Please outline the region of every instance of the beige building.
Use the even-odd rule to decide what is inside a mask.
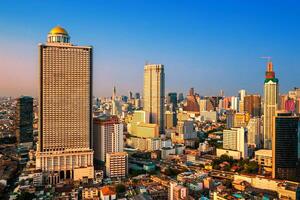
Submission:
[[[262,146],[262,142],[261,125],[260,118],[251,118],[249,122],[248,123],[247,127],[248,131],[248,144],[249,146],[253,146],[257,148],[261,148]]]
[[[39,130],[37,151],[36,158],[36,168],[54,173],[58,172],[61,179],[70,178],[74,178],[74,170],[80,168],[88,168],[80,174],[76,174],[76,179],[80,179],[84,177],[93,178],[93,152],[91,148],[92,118],[92,110],[91,106],[92,94],[92,46],[76,46],[70,43],[70,38],[66,30],[58,26],[49,31],[47,44],[39,44]]]
[[[113,178],[126,177],[128,174],[128,154],[125,152],[116,152],[112,153],[107,153],[106,158],[106,175],[111,178]]]
[[[272,150],[264,149],[259,150],[255,151],[255,159],[259,166],[261,166],[264,170],[268,171],[272,171]]]
[[[241,152],[241,157],[245,158],[244,159],[248,157],[248,153],[247,136],[247,129],[242,127],[240,128],[225,129],[223,132],[223,149],[226,150],[232,150]]]
[[[164,65],[160,64],[148,64],[144,66],[144,97],[143,95],[144,102],[144,106],[143,110],[149,113],[150,114],[149,121],[150,123],[154,123],[159,125],[159,129],[160,133],[164,133],[164,110],[165,88],[165,82]]]
[[[272,149],[272,134],[274,131],[274,122],[273,117],[275,116],[278,104],[278,95],[279,91],[278,80],[275,76],[275,72],[273,70],[273,66],[272,62],[268,62],[266,74],[266,78],[264,84],[264,121],[263,125],[264,129],[263,134],[264,132],[264,148],[267,149]]]

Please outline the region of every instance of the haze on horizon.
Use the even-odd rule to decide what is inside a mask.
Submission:
[[[259,58],[263,56],[271,56],[274,64],[274,69],[279,80],[281,94],[299,85],[299,81],[300,33],[300,2],[294,1],[243,1],[231,0],[202,2],[194,0],[182,1],[161,1],[157,0],[139,1],[81,1],[55,1],[47,2],[35,0],[28,1],[2,1],[0,8],[0,96],[13,96],[26,95],[37,96],[38,86],[38,66],[37,45],[46,41],[47,34],[55,25],[62,25],[70,34],[72,43],[78,45],[92,45],[94,49],[94,96],[111,96],[113,86],[117,87],[117,93],[127,95],[129,91],[136,92],[142,92],[143,82],[143,68],[145,62],[165,64],[166,92],[173,91],[187,93],[189,87],[194,87],[196,92],[202,95],[217,95],[221,89],[225,91],[225,95],[236,95],[239,89],[244,89],[253,93],[262,93],[266,61]]]

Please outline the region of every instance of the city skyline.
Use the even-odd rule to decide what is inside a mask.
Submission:
[[[83,5],[78,2],[72,3],[72,9],[68,11],[69,3],[61,3],[56,12],[64,12],[63,16],[55,15],[49,3],[34,1],[24,3],[8,2],[3,3],[0,9],[1,27],[5,27],[0,34],[0,54],[1,82],[0,86],[1,96],[12,96],[29,95],[37,97],[38,91],[38,83],[37,44],[45,40],[45,36],[54,25],[60,25],[68,30],[75,41],[82,41],[77,45],[86,44],[91,45],[95,48],[94,71],[94,96],[111,96],[111,89],[115,84],[120,94],[127,95],[129,91],[142,93],[143,83],[143,67],[145,62],[154,63],[164,63],[166,73],[166,93],[173,91],[187,93],[189,87],[193,87],[201,95],[217,95],[222,88],[226,95],[237,95],[238,90],[243,88],[252,93],[258,93],[262,94],[263,74],[265,70],[265,60],[260,59],[261,56],[271,56],[274,64],[274,68],[281,82],[280,93],[284,93],[297,85],[297,75],[300,71],[297,67],[297,60],[300,42],[297,38],[300,31],[295,25],[299,22],[299,7],[297,2],[290,1],[284,4],[276,2],[262,2],[243,3],[234,1],[213,3],[202,3],[193,1],[189,3],[145,2],[92,2],[88,5]],[[74,11],[78,13],[70,18],[69,14]],[[123,68],[126,68],[126,76],[124,76]],[[32,14],[31,9],[37,11]]]

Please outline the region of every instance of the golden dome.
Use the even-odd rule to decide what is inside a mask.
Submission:
[[[59,26],[57,26],[52,29],[51,30],[49,33],[50,34],[55,34],[53,35],[57,34],[68,35],[68,32],[63,28]]]

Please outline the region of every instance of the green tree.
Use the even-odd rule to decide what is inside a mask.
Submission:
[[[17,200],[31,200],[35,198],[35,195],[31,193],[27,192],[21,192],[21,194],[17,196]]]
[[[126,192],[126,186],[122,184],[117,184],[116,187],[116,191],[118,194],[122,194],[122,193]]]

